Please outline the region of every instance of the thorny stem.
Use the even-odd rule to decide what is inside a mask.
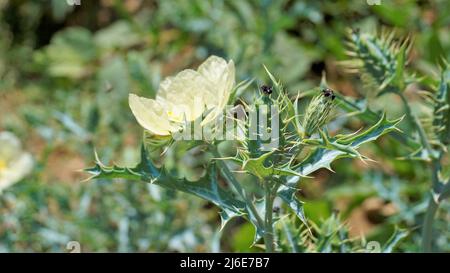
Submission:
[[[259,214],[252,200],[246,193],[229,168],[223,160],[217,160],[222,175],[231,188],[233,188],[243,200],[255,219],[256,219],[256,223],[259,227],[263,228],[265,225],[263,220]],[[217,158],[222,158],[216,146],[210,144],[210,149],[213,154],[213,156]]]
[[[422,242],[422,246],[423,252],[431,252],[432,250],[432,229],[434,218],[439,206],[439,203],[434,199],[433,194],[431,194],[428,205],[423,225]]]
[[[415,116],[406,98],[403,93],[398,93],[398,94],[401,99],[404,106],[407,118],[410,123],[413,127],[416,127],[419,134],[420,141],[421,143],[424,147],[430,154],[431,157],[432,155],[432,149],[430,144],[427,139],[425,131],[417,117]]]
[[[264,232],[264,240],[266,248],[266,252],[274,252],[274,242],[273,219],[273,204],[275,197],[273,193],[273,186],[270,180],[263,180],[265,195],[265,216],[263,220],[259,214],[251,198],[247,195],[242,187],[226,164],[223,160],[217,160],[221,172],[226,181],[238,194],[245,202],[248,208],[256,220],[255,224],[259,226]],[[210,144],[210,149],[214,157],[218,158],[222,157],[221,156],[216,146]]]
[[[293,254],[294,253],[298,253],[299,252],[296,241],[293,234],[292,233],[289,228],[285,221],[282,221],[283,229],[286,234],[287,238],[288,241],[292,249]]]
[[[274,246],[274,242],[273,219],[273,207],[274,197],[272,193],[272,185],[271,180],[267,179],[263,181],[264,185],[265,197],[265,226],[264,239],[266,248],[266,252],[270,253],[274,251],[275,247]]]
[[[435,215],[439,207],[439,202],[436,202],[433,195],[440,191],[439,186],[440,156],[436,158],[433,154],[433,151],[426,135],[425,131],[417,117],[414,114],[408,102],[403,93],[398,93],[402,101],[405,108],[407,117],[412,126],[417,128],[417,129],[421,143],[427,151],[429,155],[432,159],[431,166],[432,164],[431,172],[432,170],[432,193],[428,204],[426,213],[425,218],[423,223],[422,238],[422,250],[425,252],[430,252],[432,248],[432,229]]]

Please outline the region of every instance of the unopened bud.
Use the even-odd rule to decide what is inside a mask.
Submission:
[[[329,116],[334,104],[335,95],[333,90],[327,88],[323,89],[321,93],[313,98],[308,106],[304,117],[303,126],[304,128],[303,137],[309,137],[317,131],[321,127],[327,122]]]

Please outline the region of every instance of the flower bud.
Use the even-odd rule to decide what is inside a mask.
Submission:
[[[334,104],[335,95],[332,89],[326,88],[321,91],[320,95],[317,95],[312,99],[307,108],[304,116],[303,127],[303,138],[309,137],[317,131],[321,127],[327,122],[329,116]]]

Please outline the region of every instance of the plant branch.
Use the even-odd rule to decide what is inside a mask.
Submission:
[[[439,207],[439,203],[434,199],[434,194],[439,193],[440,189],[439,173],[440,169],[440,160],[441,154],[436,158],[434,154],[425,132],[420,122],[413,112],[408,102],[403,93],[398,93],[402,101],[405,108],[407,117],[412,126],[416,128],[418,132],[421,143],[428,153],[431,158],[432,190],[431,196],[428,205],[423,224],[422,237],[422,248],[424,252],[431,252],[432,246],[432,230],[435,214]]]
[[[274,244],[273,218],[273,209],[274,195],[272,191],[272,184],[270,180],[266,179],[262,182],[264,183],[265,199],[265,226],[264,239],[266,248],[266,252],[274,252],[275,247]]]
[[[422,240],[422,248],[424,252],[431,252],[432,250],[432,230],[434,218],[439,206],[439,203],[434,199],[433,194],[431,194],[427,208],[423,225]]]
[[[431,146],[426,135],[425,131],[417,117],[415,116],[406,98],[403,93],[398,92],[397,94],[398,94],[401,99],[404,106],[407,118],[411,125],[411,126],[416,127],[419,134],[420,141],[424,148],[429,152],[430,156],[432,156],[433,155]]]
[[[297,244],[296,239],[292,233],[289,227],[286,223],[285,220],[280,221],[282,222],[283,228],[286,234],[287,238],[288,241],[292,249],[293,254],[294,253],[298,253],[299,251]]]
[[[247,208],[249,209],[253,216],[256,220],[256,224],[261,228],[265,226],[263,220],[259,214],[253,202],[249,196],[248,196],[227,165],[225,161],[218,159],[217,161],[221,173],[225,180],[228,184],[242,199],[246,204]],[[212,152],[214,157],[221,158],[221,156],[216,146],[211,145],[209,147],[211,152]]]

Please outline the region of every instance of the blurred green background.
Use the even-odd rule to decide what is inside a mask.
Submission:
[[[336,63],[345,59],[345,35],[348,28],[372,29],[389,28],[404,36],[411,35],[414,39],[410,67],[424,75],[435,75],[440,57],[450,60],[450,6],[446,0],[415,1],[411,0],[381,1],[381,5],[369,5],[366,1],[220,0],[122,0],[82,1],[74,6],[62,0],[0,0],[0,131],[11,131],[20,138],[26,150],[32,153],[36,163],[32,173],[0,195],[0,252],[35,251],[66,252],[67,241],[78,241],[83,251],[139,252],[208,251],[259,251],[250,247],[254,232],[252,226],[239,220],[233,220],[220,235],[218,209],[211,204],[193,197],[142,183],[119,181],[80,182],[87,177],[80,170],[93,164],[94,147],[104,162],[114,162],[120,165],[134,165],[138,160],[142,132],[128,108],[127,97],[130,92],[149,97],[154,96],[161,79],[188,67],[195,67],[211,54],[235,60],[238,81],[254,78],[261,84],[266,78],[262,63],[270,68],[292,94],[317,86],[325,70],[329,85],[347,96],[358,98],[368,96],[357,76],[349,76]],[[397,160],[410,152],[387,136],[377,142],[363,147],[362,153],[377,161],[366,165],[357,160],[339,160],[333,166],[336,173],[323,170],[316,173],[315,178],[304,181],[299,195],[305,203],[305,213],[312,222],[321,223],[338,210],[343,221],[347,223],[351,235],[385,242],[397,225],[411,230],[411,235],[401,243],[396,252],[420,251],[420,225],[426,205],[424,196],[430,184],[428,171],[424,163]],[[168,165],[193,179],[201,174],[207,157],[195,150],[184,154],[170,154]],[[435,225],[438,248],[442,251],[450,251],[450,204],[444,203],[439,211]],[[386,96],[372,101],[371,108],[386,109],[389,117],[398,117],[404,112],[396,98]],[[356,128],[366,125],[355,119],[338,119],[330,126]],[[243,96],[251,96],[257,88],[252,85]],[[419,98],[413,91],[408,96],[413,102]],[[408,133],[407,124],[403,124],[403,130]]]

